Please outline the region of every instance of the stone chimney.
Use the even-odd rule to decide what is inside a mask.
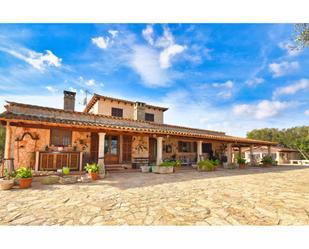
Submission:
[[[145,120],[145,106],[146,104],[142,102],[135,102],[134,107],[134,119],[137,120]]]
[[[74,92],[64,90],[64,110],[69,111],[74,111],[75,109],[75,97],[76,93]]]

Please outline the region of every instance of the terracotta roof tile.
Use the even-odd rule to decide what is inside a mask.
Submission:
[[[0,115],[0,120],[18,120],[21,122],[27,122],[34,121],[37,123],[46,123],[63,124],[75,126],[94,128],[98,129],[107,128],[115,130],[123,130],[156,134],[172,135],[176,135],[190,137],[196,137],[213,140],[228,141],[232,142],[253,144],[253,143],[262,145],[277,144],[269,142],[249,139],[224,135],[226,133],[179,126],[173,125],[162,124],[144,121],[140,121],[131,119],[120,118],[103,115],[92,114],[81,112],[65,111],[60,109],[23,104],[13,102],[9,102],[6,106],[7,111],[1,114]]]

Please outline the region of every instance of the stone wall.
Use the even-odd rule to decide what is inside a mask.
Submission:
[[[12,131],[11,144],[11,148],[14,148],[13,152],[14,156],[14,162],[15,168],[20,168],[18,167],[24,166],[34,168],[35,162],[35,151],[44,150],[46,145],[49,145],[50,135],[50,131],[47,129],[38,129],[18,127],[11,127]],[[25,133],[30,133],[34,137],[38,137],[38,140],[33,140],[29,134],[25,135],[21,141],[16,141],[16,139],[21,139]]]
[[[35,164],[35,151],[44,151],[46,146],[48,146],[50,150],[55,150],[58,148],[52,148],[50,145],[50,129],[38,129],[30,128],[16,127],[12,126],[11,148],[13,148],[12,155],[14,158],[14,164],[16,168],[23,166],[34,168]],[[77,151],[83,151],[83,164],[86,163],[90,156],[90,151],[91,137],[90,132],[80,132],[72,131],[72,147],[68,148],[68,150],[73,150],[73,146],[76,146]],[[29,133],[34,137],[38,137],[38,140],[33,140],[28,133]],[[20,141],[16,141],[16,139],[21,139],[25,132],[27,135]]]
[[[133,136],[132,139],[132,158],[137,157],[149,157],[149,137],[147,136]]]

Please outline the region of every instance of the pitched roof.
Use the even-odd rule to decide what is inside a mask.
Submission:
[[[255,140],[238,137],[229,136],[222,132],[213,131],[166,124],[162,124],[144,121],[101,115],[72,111],[67,111],[60,109],[11,102],[6,105],[7,112],[0,114],[0,120],[6,121],[52,125],[65,126],[94,129],[102,129],[102,131],[108,129],[114,130],[135,132],[152,134],[173,135],[223,141],[237,143],[243,143],[265,145],[271,145],[275,143],[265,141]]]
[[[94,93],[94,94],[88,103],[84,110],[84,112],[89,112],[95,103],[100,99],[106,99],[119,102],[125,103],[133,105],[138,102],[136,102],[128,100],[121,99],[108,96],[105,96]],[[158,109],[164,112],[165,111],[169,109],[167,108],[158,106],[147,104],[144,105],[149,108]]]

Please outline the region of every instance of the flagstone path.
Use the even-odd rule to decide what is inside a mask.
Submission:
[[[278,166],[271,168],[257,168],[226,170],[221,169],[215,172],[182,171],[171,175],[161,175],[150,173],[111,173],[105,179],[91,183],[80,183],[72,185],[43,185],[38,181],[34,182],[32,188],[23,190],[17,188],[9,191],[0,191],[0,225],[7,225],[309,225],[309,167],[283,166]]]

